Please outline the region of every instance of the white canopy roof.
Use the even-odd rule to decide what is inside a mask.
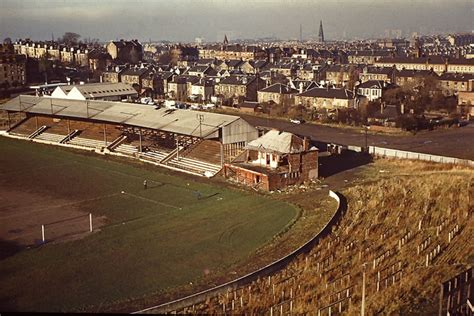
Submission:
[[[188,110],[184,110],[155,109],[154,106],[131,103],[104,101],[92,101],[60,99],[21,95],[5,103],[0,105],[0,110],[31,113],[35,114],[50,115],[69,118],[75,118],[122,124],[145,128],[156,129],[179,134],[198,137],[204,137],[216,132],[221,128],[242,118],[236,116],[205,112]],[[202,120],[200,129],[200,116]]]

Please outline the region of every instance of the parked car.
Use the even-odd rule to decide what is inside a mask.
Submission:
[[[154,105],[154,102],[152,98],[150,97],[144,97],[140,99],[140,103],[143,104],[150,105]]]
[[[175,107],[178,109],[188,109],[189,107],[189,105],[185,103],[176,103]]]
[[[174,109],[178,108],[176,106],[176,102],[173,100],[165,100],[164,104],[166,108],[170,109]]]
[[[212,103],[209,103],[204,105],[203,106],[202,108],[205,110],[209,110],[217,108],[216,107],[216,105]]]
[[[302,119],[290,119],[290,122],[296,124],[300,124],[304,123],[304,120]]]
[[[192,104],[191,107],[192,110],[201,110],[202,108],[203,107],[199,104]]]

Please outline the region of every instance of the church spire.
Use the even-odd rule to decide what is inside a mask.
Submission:
[[[229,42],[226,34],[225,33],[224,42],[223,41],[224,45],[228,45]]]
[[[325,41],[324,39],[324,35],[323,28],[322,20],[320,20],[319,32],[318,37],[319,42],[321,42],[321,43]]]

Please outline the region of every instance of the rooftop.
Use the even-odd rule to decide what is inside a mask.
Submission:
[[[87,119],[97,121],[115,123],[144,128],[156,129],[179,134],[199,137],[211,134],[218,131],[220,128],[240,119],[240,117],[236,116],[205,112],[201,112],[189,110],[182,110],[156,109],[152,106],[131,103],[102,101],[91,101],[59,99],[22,95],[0,105],[0,110],[30,113],[72,118]],[[201,123],[202,135],[200,132],[198,114],[203,116],[202,125]]]
[[[342,89],[338,89],[320,88],[316,87],[299,94],[296,96],[309,97],[334,98],[335,99],[353,99],[355,94],[351,91],[343,88]]]
[[[262,152],[284,154],[296,153],[300,153],[304,151],[304,143],[303,139],[291,133],[287,132],[283,132],[276,130],[272,130],[260,137],[252,141],[247,144],[246,148],[252,150],[256,150]]]

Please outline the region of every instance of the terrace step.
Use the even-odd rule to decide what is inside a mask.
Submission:
[[[136,146],[131,145],[122,143],[117,147],[113,150],[116,152],[117,152],[128,155],[133,155],[136,153],[138,153],[138,150]]]
[[[206,162],[198,160],[185,157],[174,157],[166,163],[173,167],[186,170],[200,174],[210,173],[210,174],[214,175],[221,170],[221,166],[219,165]]]
[[[105,141],[102,141],[91,139],[79,137],[76,137],[67,142],[68,144],[86,147],[93,148],[100,148],[105,147],[104,142]]]
[[[167,152],[163,152],[151,150],[150,151],[144,152],[140,154],[140,157],[160,162],[161,161],[168,156],[169,153]]]
[[[53,134],[51,133],[44,132],[34,137],[34,139],[58,143],[66,137],[66,135]]]

